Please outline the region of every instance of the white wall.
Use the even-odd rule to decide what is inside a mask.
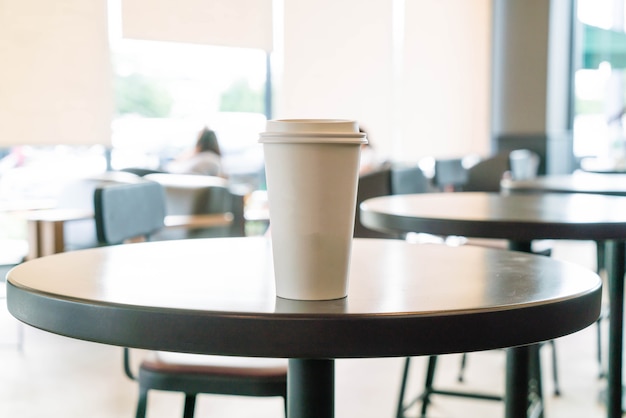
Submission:
[[[471,153],[487,154],[489,147],[489,92],[491,0],[371,0],[366,2],[357,0],[285,0],[284,26],[283,77],[277,81],[276,117],[324,117],[355,118],[366,128],[375,147],[382,153],[396,160],[414,161],[424,156],[450,156]],[[393,5],[403,5],[400,11],[405,16],[403,36],[394,38]],[[399,44],[403,47],[397,56],[393,47]]]
[[[489,150],[490,74],[490,37],[491,17],[489,0],[407,0],[406,5],[406,22],[404,80],[404,94],[401,108],[403,123],[402,152],[413,157],[432,155],[440,157],[465,155],[471,153],[487,154]]]
[[[284,49],[282,78],[277,81],[276,118],[346,118],[357,119],[362,127],[366,129],[374,146],[383,148],[389,145],[392,99],[391,14],[391,0],[356,1],[352,0],[286,0],[284,12]]]

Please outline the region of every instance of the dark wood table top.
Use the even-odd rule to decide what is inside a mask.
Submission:
[[[547,193],[506,195],[495,193],[473,192],[441,193],[385,196],[367,200],[361,204],[361,222],[369,228],[390,232],[420,232],[441,235],[456,235],[480,238],[494,238],[518,241],[529,241],[537,239],[571,239],[594,240],[623,239],[626,235],[626,197],[580,194]]]
[[[589,193],[611,195],[626,196],[626,174],[604,173],[576,172],[572,174],[553,175],[539,176],[533,179],[521,180],[504,179],[500,182],[502,191],[521,192],[537,192],[578,193]]]
[[[264,238],[226,238],[220,239],[168,241],[125,245],[64,253],[33,260],[11,270],[8,275],[8,308],[15,317],[35,327],[71,337],[115,345],[184,352],[249,356],[304,358],[336,358],[402,356],[471,351],[534,343],[574,332],[591,324],[599,317],[601,298],[601,282],[596,274],[584,268],[535,255],[468,246],[455,248],[441,245],[421,245],[392,240],[358,239],[354,240],[348,298],[330,301],[296,301],[275,297],[270,241]]]

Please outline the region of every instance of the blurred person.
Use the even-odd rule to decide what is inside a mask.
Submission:
[[[184,153],[166,165],[164,169],[168,172],[176,174],[195,174],[224,177],[220,147],[215,132],[207,127],[205,127],[199,133],[197,141],[193,149],[189,152]]]

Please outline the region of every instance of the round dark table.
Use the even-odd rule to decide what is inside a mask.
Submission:
[[[616,418],[622,416],[622,321],[624,289],[626,222],[626,197],[591,194],[559,193],[524,193],[506,194],[475,192],[462,192],[387,196],[370,199],[361,204],[361,221],[366,227],[387,232],[421,232],[439,235],[455,235],[479,238],[508,239],[510,249],[530,252],[532,240],[541,239],[555,239],[609,241],[607,248],[611,261],[607,266],[611,315],[610,324],[608,371],[608,417]],[[514,182],[518,184],[527,184],[534,180]],[[569,181],[558,176],[559,181]],[[598,183],[588,183],[600,187]],[[610,175],[614,179],[620,176]]]
[[[8,272],[8,309],[16,318],[35,327],[74,338],[115,345],[157,350],[224,355],[289,358],[288,389],[288,417],[334,417],[334,359],[441,354],[516,346],[513,358],[523,362],[530,344],[575,332],[593,323],[599,316],[601,304],[601,281],[594,272],[544,257],[485,248],[411,244],[394,240],[356,239],[353,246],[348,298],[315,302],[280,299],[275,296],[270,241],[264,238],[229,238],[221,239],[168,241],[117,246],[58,254],[27,262]],[[523,366],[510,371],[507,378],[516,387],[506,396],[510,417],[525,417],[527,385]]]
[[[610,315],[609,338],[608,393],[608,403],[609,417],[622,417],[626,403],[622,383],[623,356],[622,352],[623,340],[623,321],[622,317],[623,309],[624,280],[626,257],[626,240],[622,239],[607,243],[606,252],[613,261],[607,265],[609,282],[610,310],[615,313]],[[613,196],[626,196],[626,173],[594,173],[577,171],[571,174],[551,175],[541,176],[525,181],[506,179],[501,182],[501,188],[504,193],[514,194],[525,193],[574,193],[597,194]]]
[[[608,195],[626,196],[626,174],[606,173],[576,172],[572,174],[551,175],[541,176],[532,179],[522,180],[503,179],[500,184],[503,191],[508,192],[543,192],[566,193],[584,193]]]

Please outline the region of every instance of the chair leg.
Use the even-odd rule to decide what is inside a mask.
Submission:
[[[405,360],[401,383],[399,398],[397,406],[396,418],[404,418],[404,402],[409,371],[411,358],[407,357]]]
[[[427,409],[430,403],[430,398],[433,387],[434,378],[435,374],[437,360],[437,356],[430,356],[429,358],[426,377],[425,385],[422,400],[421,417],[425,418],[426,416]]]
[[[140,387],[138,403],[137,404],[136,414],[136,418],[145,418],[146,414],[147,404],[148,390]]]
[[[557,358],[556,345],[555,340],[550,340],[549,342],[551,346],[552,354],[552,368],[553,376],[554,392],[554,396],[560,396],[561,392],[560,391],[560,386],[558,376],[558,369]]]
[[[605,242],[603,241],[597,241],[596,244],[596,252],[597,270],[596,270],[598,273],[605,269],[606,265],[606,257]]]
[[[185,394],[185,400],[183,418],[193,418],[194,416],[196,400],[196,394]]]
[[[602,335],[601,328],[602,314],[596,322],[597,342],[597,360],[599,369],[599,373],[598,378],[601,379],[605,377],[605,373],[602,358]]]
[[[467,355],[466,353],[462,353],[460,368],[459,373],[457,379],[459,382],[463,382],[464,380],[464,374],[466,367],[467,359]]]
[[[602,341],[601,324],[602,320],[607,316],[603,309],[600,316],[596,322],[597,334],[597,358],[599,370],[599,379],[606,377],[606,375],[603,364],[602,359]],[[606,242],[602,241],[596,241],[597,267],[596,271],[599,275],[604,270],[606,270],[606,266],[607,264],[606,259],[607,255],[606,250]]]

